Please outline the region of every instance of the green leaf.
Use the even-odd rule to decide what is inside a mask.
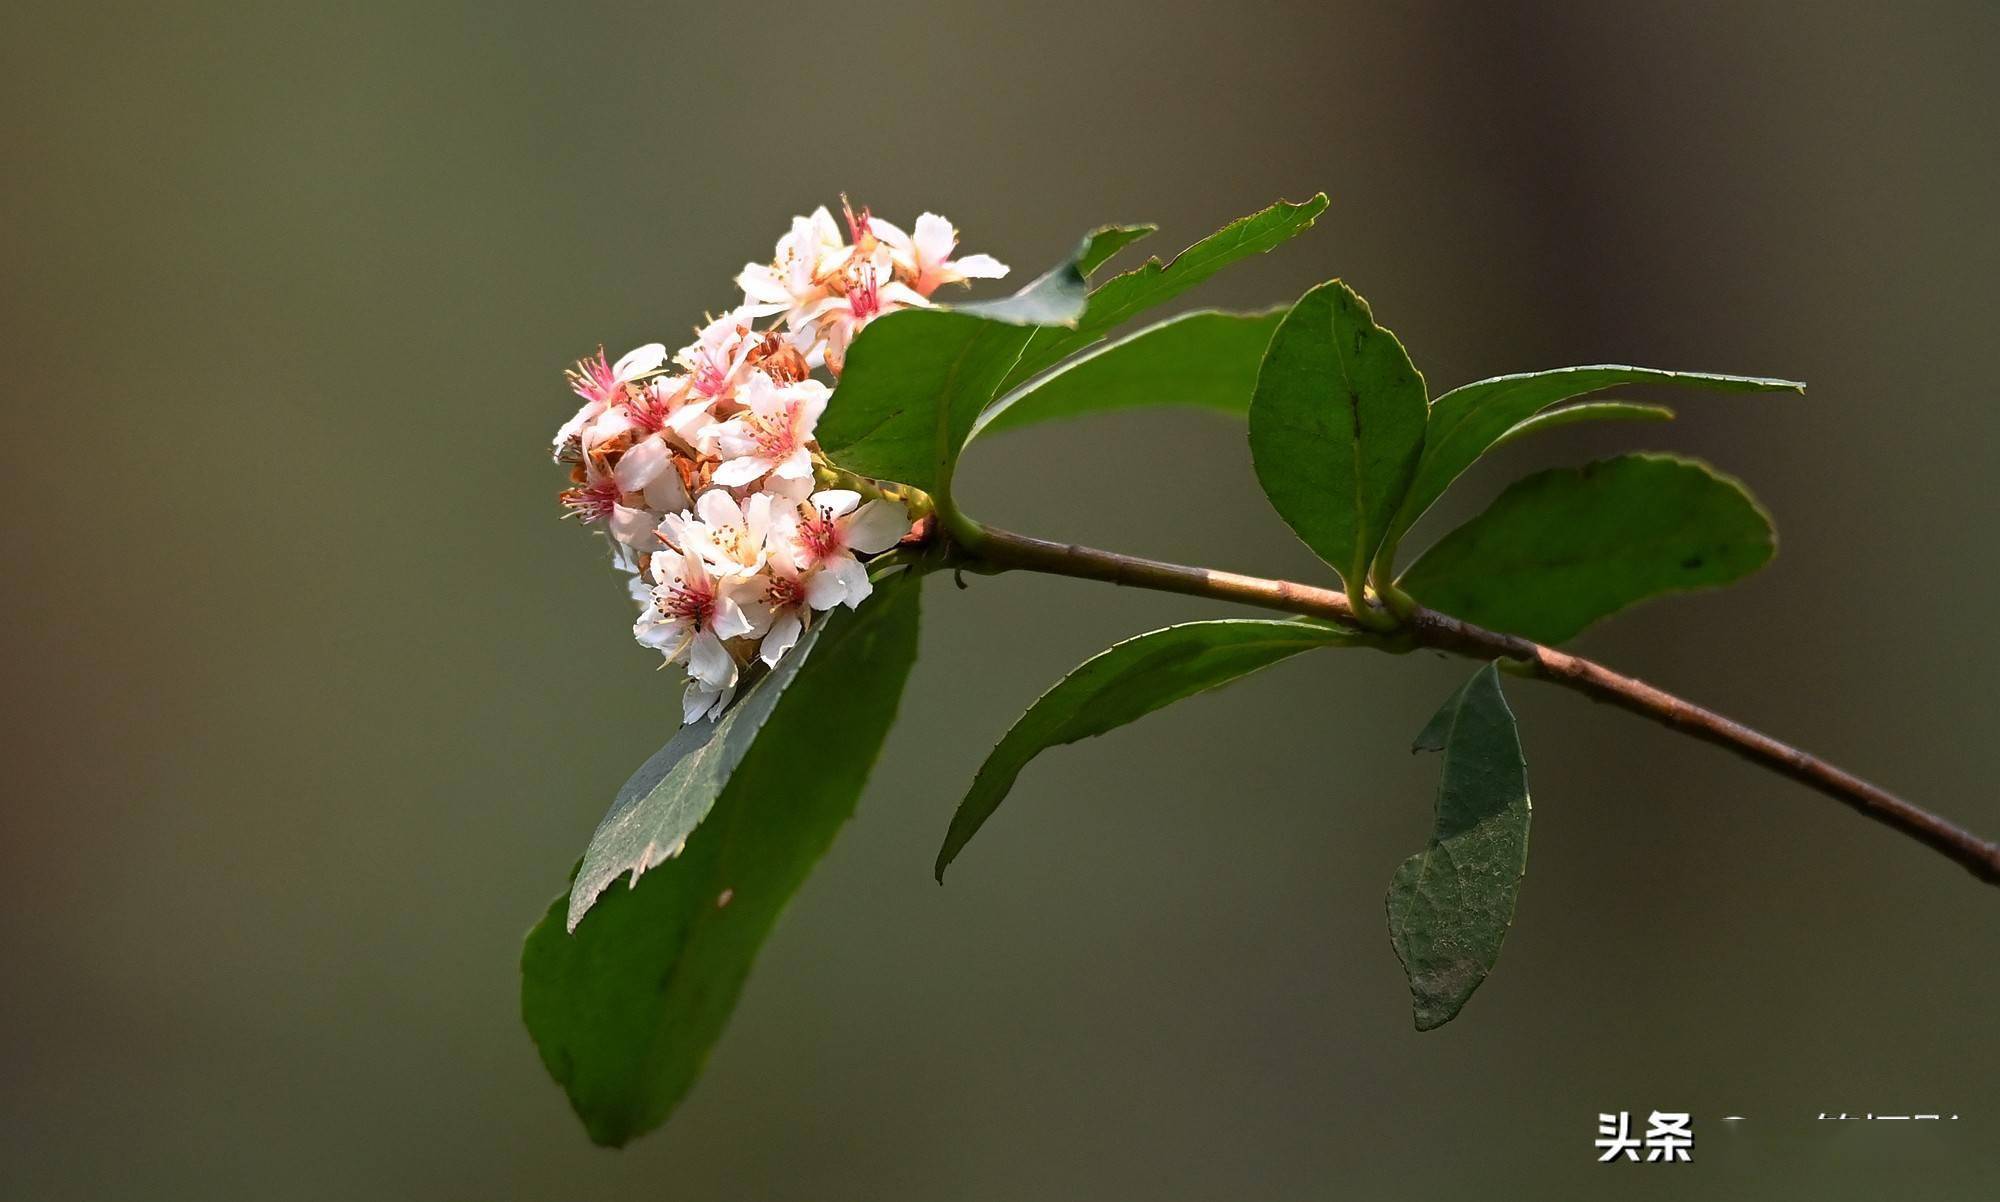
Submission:
[[[1366,302],[1337,279],[1308,291],[1284,318],[1266,352],[1249,413],[1248,435],[1257,477],[1278,513],[1316,554],[1342,574],[1350,589],[1357,589],[1417,464],[1425,433],[1425,383],[1393,335],[1375,324]]]
[[[1421,733],[1412,749],[1444,752],[1434,830],[1426,850],[1405,861],[1395,874],[1386,899],[1391,943],[1409,978],[1416,1029],[1431,1030],[1455,1017],[1495,964],[1512,920],[1526,863],[1531,810],[1523,756],[1515,720],[1502,695],[1496,665],[1489,663],[1455,693]]]
[[[757,681],[720,717],[685,725],[626,782],[594,833],[573,880],[565,926],[572,931],[606,888],[622,875],[635,887],[641,875],[679,853],[684,841],[706,817],[742,759],[754,745],[785,691],[802,671],[827,624],[823,622],[807,633],[775,669]]]
[[[901,310],[870,321],[849,349],[841,379],[816,430],[821,449],[840,466],[869,477],[908,484],[946,495],[957,457],[979,413],[998,392],[1001,381],[1039,325],[1074,322],[1083,311],[1086,289],[1078,258],[1093,249],[1088,238],[1073,257],[1010,298],[956,307]]]
[[[1665,406],[1621,401],[1608,400],[1582,403],[1551,409],[1518,423],[1499,438],[1489,450],[1494,450],[1546,430],[1595,421],[1628,422],[1662,422],[1674,420],[1675,411]]]
[[[1106,336],[1110,331],[1146,309],[1173,299],[1228,265],[1253,254],[1267,252],[1310,227],[1328,203],[1323,192],[1300,204],[1283,202],[1236,221],[1189,247],[1167,264],[1154,257],[1136,269],[1111,278],[1091,294],[1086,310],[1073,329],[1038,330],[1000,384],[999,392],[1007,392]]]
[[[1240,414],[1247,411],[1262,357],[1284,310],[1258,314],[1240,314],[1206,311],[1177,316],[1094,350],[1002,399],[984,413],[970,435],[1010,430],[1037,422],[1151,405],[1193,406]]]
[[[1698,462],[1666,455],[1636,454],[1531,475],[1510,486],[1487,510],[1441,539],[1407,570],[1398,583],[1421,603],[1468,621],[1548,643],[1565,641],[1605,616],[1657,594],[1727,584],[1764,565],[1775,552],[1775,535],[1768,517],[1740,483]]]
[[[1083,246],[1076,260],[1078,268],[1087,278],[1125,247],[1157,231],[1157,225],[1142,223],[1126,225],[1110,225],[1098,228],[1086,236]]]
[[[633,888],[609,890],[571,933],[565,933],[568,897],[558,897],[527,939],[522,958],[522,1015],[549,1072],[562,1085],[595,1142],[617,1146],[661,1123],[690,1088],[726,1022],[759,947],[784,907],[849,816],[892,721],[917,645],[919,579],[906,572],[884,581],[856,613],[832,615],[805,665],[791,681],[681,855],[649,872]]]
[[[1805,385],[1788,380],[1671,371],[1616,365],[1592,365],[1485,379],[1453,390],[1437,398],[1431,409],[1422,458],[1389,532],[1389,541],[1396,542],[1461,473],[1528,419],[1550,407],[1613,386],[1655,383],[1719,392],[1803,392]]]
[[[934,869],[941,883],[946,868],[1003,801],[1023,768],[1043,750],[1108,732],[1181,699],[1221,686],[1306,650],[1350,643],[1357,636],[1339,628],[1302,620],[1247,619],[1194,622],[1156,630],[1121,642],[1083,663],[1031,705],[988,756],[953,817]]]

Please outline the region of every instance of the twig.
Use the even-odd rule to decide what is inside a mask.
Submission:
[[[1403,618],[1397,634],[1420,646],[1478,659],[1511,661],[1522,671],[1723,748],[1810,787],[1946,855],[1988,883],[2000,884],[2000,846],[1823,760],[1691,702],[1589,660],[1416,606]],[[1223,600],[1324,619],[1378,635],[1382,621],[1359,618],[1347,593],[1314,586],[1151,560],[1083,546],[1053,542],[982,526],[953,514],[953,540],[972,564],[999,570],[1020,569]]]

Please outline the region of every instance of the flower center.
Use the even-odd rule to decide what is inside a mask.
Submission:
[[[569,512],[564,516],[575,516],[587,523],[603,519],[610,515],[620,496],[615,481],[607,477],[576,488],[565,490],[559,494],[559,501]]]
[[[671,585],[657,601],[658,608],[666,617],[684,622],[696,629],[706,628],[714,608],[715,597],[713,591],[697,589],[682,582]]]
[[[821,506],[812,510],[812,515],[805,518],[798,524],[798,542],[810,562],[817,564],[843,548],[839,529],[830,512]]]

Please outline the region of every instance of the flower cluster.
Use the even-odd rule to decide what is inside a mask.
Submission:
[[[685,722],[719,714],[753,663],[774,666],[808,628],[814,613],[862,602],[873,589],[861,558],[888,550],[910,532],[910,516],[898,502],[824,484],[836,482],[814,443],[814,429],[834,392],[815,372],[839,377],[849,345],[869,320],[900,308],[927,306],[941,285],[1004,276],[1008,269],[986,254],[953,258],[958,234],[946,219],[926,212],[906,231],[845,205],[846,237],[826,207],[794,220],[769,264],[749,264],[737,278],[743,302],[698,330],[695,340],[671,355],[661,342],[639,347],[612,363],[601,349],[566,373],[583,406],[554,436],[554,457],[571,465],[572,486],[559,495],[570,515],[607,527],[641,612],[634,637],[686,671]]]

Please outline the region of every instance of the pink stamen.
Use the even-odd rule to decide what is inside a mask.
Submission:
[[[877,314],[881,306],[880,292],[872,263],[861,266],[848,292],[848,300],[851,312],[856,320],[864,320]]]
[[[873,236],[870,226],[871,213],[868,207],[864,206],[858,217],[851,206],[845,193],[841,193],[843,210],[850,235],[850,241],[858,245],[867,237]]]
[[[683,620],[696,630],[707,628],[714,608],[715,596],[712,590],[698,590],[683,583],[670,586],[665,597],[657,601],[658,608],[667,618]]]
[[[842,549],[843,541],[838,528],[829,510],[823,507],[814,507],[813,516],[804,517],[797,527],[798,542],[810,563],[819,563]]]
[[[804,601],[804,588],[797,579],[773,575],[770,579],[765,592],[765,600],[772,608],[782,608],[802,605]]]
[[[574,368],[565,372],[574,392],[585,401],[609,404],[622,390],[607,360],[602,345],[595,354],[578,360]]]
[[[753,416],[749,423],[753,432],[754,442],[761,457],[777,460],[788,457],[796,447],[793,435],[793,421],[797,406],[788,405],[774,420]]]
[[[614,480],[607,478],[561,492],[558,499],[569,511],[564,517],[577,517],[587,524],[609,517],[619,500],[619,493]]]

